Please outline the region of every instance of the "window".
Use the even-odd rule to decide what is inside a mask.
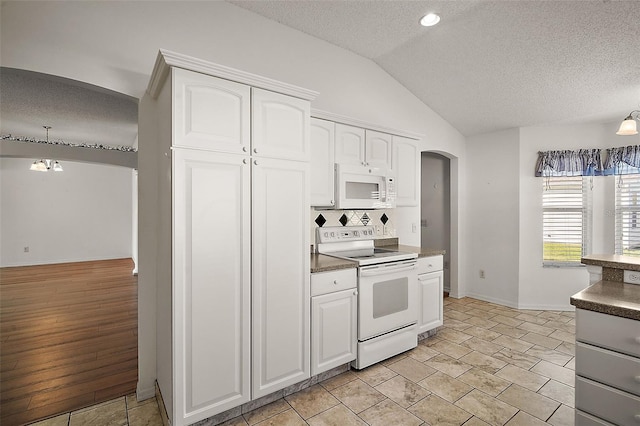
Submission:
[[[590,177],[575,176],[577,177],[550,177],[543,179],[543,266],[579,266],[581,257],[590,252],[591,204]]]
[[[628,174],[620,177],[616,176],[615,226],[615,253],[619,254],[635,256],[640,256],[640,175],[636,174]]]

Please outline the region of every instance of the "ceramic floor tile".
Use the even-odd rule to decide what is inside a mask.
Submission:
[[[574,343],[575,341],[575,333],[571,333],[566,331],[560,330],[555,330],[549,337],[553,338],[569,343]]]
[[[489,329],[499,333],[503,335],[509,336],[517,339],[521,337],[528,332],[514,327],[502,324],[499,324]]]
[[[467,384],[444,373],[439,371],[419,382],[419,385],[430,391],[449,402],[453,403],[463,396],[474,389]]]
[[[104,426],[127,426],[127,420],[126,403],[124,397],[109,401],[106,403],[80,410],[71,413],[70,417],[69,426],[82,426],[92,424]]]
[[[312,426],[367,426],[367,424],[350,410],[342,404],[340,404],[307,420],[308,424]]]
[[[427,346],[423,345],[418,345],[417,347],[406,353],[408,357],[420,362],[423,362],[438,355],[440,352],[437,351]]]
[[[554,349],[560,345],[562,341],[549,337],[544,336],[533,332],[529,332],[524,336],[520,338],[521,340],[550,349]]]
[[[499,351],[503,349],[504,347],[498,344],[485,340],[475,337],[466,341],[461,344],[461,345],[478,352],[480,352],[486,355],[492,355]]]
[[[454,404],[484,421],[492,425],[503,425],[517,413],[518,409],[510,405],[496,399],[478,390],[474,390],[463,397]]]
[[[513,384],[496,398],[515,407],[545,422],[556,410],[560,405],[560,403],[547,397],[531,391],[515,384]]]
[[[379,363],[384,366],[388,366],[388,365],[399,361],[403,359],[407,358],[408,354],[409,351],[407,351],[392,357],[384,360]]]
[[[449,375],[454,378],[459,376],[473,367],[463,362],[456,359],[443,354],[441,354],[426,361],[425,362],[426,365]]]
[[[526,322],[517,327],[520,329],[530,332],[534,332],[544,336],[550,335],[556,329],[552,328],[543,326],[536,323]]]
[[[467,354],[471,352],[471,349],[446,340],[441,340],[430,347],[442,353],[452,357],[458,359]]]
[[[450,318],[455,319],[459,321],[464,321],[469,318],[471,317],[471,316],[462,312],[457,311],[453,310],[447,310],[446,316]]]
[[[468,364],[492,374],[496,372],[508,364],[505,361],[486,355],[480,352],[474,351],[459,359]]]
[[[326,389],[330,391],[349,382],[357,379],[357,375],[351,371],[347,371],[345,372],[318,383]]]
[[[555,350],[574,356],[575,356],[575,343],[563,342],[562,344],[558,346]]]
[[[444,327],[438,332],[438,336],[441,338],[457,344],[459,344],[471,338],[471,336],[461,331],[456,330],[447,328],[448,327]]]
[[[527,413],[522,411],[520,411],[506,423],[506,426],[546,426],[546,423]]]
[[[526,322],[540,325],[546,323],[548,320],[532,314],[528,312],[526,313],[522,313],[518,314],[515,318]]]
[[[568,363],[563,366],[566,368],[568,368],[575,371],[575,357],[573,357]]]
[[[537,391],[549,380],[548,378],[527,370],[521,368],[514,365],[509,364],[496,373],[497,376],[517,384],[533,391]]]
[[[478,418],[474,416],[466,422],[465,421],[464,426],[489,426],[489,424]]]
[[[500,324],[496,322],[489,319],[476,317],[471,317],[464,321],[465,322],[472,325],[483,328],[488,329]]]
[[[405,358],[395,363],[388,365],[389,369],[403,376],[403,377],[416,383],[422,380],[435,372],[437,370],[411,358]]]
[[[150,398],[142,401],[137,401],[136,394],[131,394],[126,396],[126,404],[127,410],[129,410],[136,407],[150,403],[155,403],[157,406],[157,401],[155,397]]]
[[[472,417],[472,414],[434,395],[430,395],[408,409],[412,413],[431,425],[446,426],[458,426],[463,424]]]
[[[478,368],[474,368],[457,377],[459,380],[464,382],[473,387],[482,391],[487,394],[495,397],[510,386],[511,382],[486,372]]]
[[[325,389],[319,385],[315,385],[286,397],[284,398],[296,411],[303,419],[307,419],[336,405],[340,402]]]
[[[478,309],[468,309],[464,311],[465,313],[474,317],[486,320],[490,320],[495,321],[493,318],[497,315],[496,313],[489,311]]]
[[[497,315],[493,317],[492,316],[491,320],[507,326],[514,327],[521,325],[524,321],[516,319],[515,318],[503,315]]]
[[[509,336],[503,335],[491,341],[492,342],[503,346],[516,351],[524,353],[529,349],[535,345]]]
[[[546,423],[556,426],[574,426],[575,420],[575,410],[565,405],[561,405]]]
[[[127,411],[129,426],[163,426],[163,423],[157,403],[148,403],[133,407]]]
[[[534,365],[540,361],[540,359],[534,356],[528,354],[515,351],[505,348],[496,353],[492,355],[493,357],[527,370],[534,366]]]
[[[244,414],[243,416],[249,425],[253,425],[287,410],[288,410],[292,407],[282,398],[271,403],[259,408]]]
[[[399,375],[375,387],[376,391],[377,390],[404,408],[409,407],[430,394],[430,391],[419,385]]]
[[[443,322],[444,327],[446,327],[450,329],[454,329],[459,331],[463,331],[467,329],[473,325],[451,318],[445,318]]]
[[[347,407],[357,414],[385,399],[385,396],[361,380],[355,380],[335,389],[331,391],[332,395],[341,401]]]
[[[29,426],[68,426],[70,414],[66,413],[58,416],[54,417],[34,423]]]
[[[397,375],[397,373],[392,370],[381,364],[375,364],[371,366],[359,371],[355,371],[356,376],[360,379],[366,383],[371,386],[375,386]]]
[[[237,417],[233,418],[224,422],[219,424],[218,426],[248,426],[248,424],[242,415]],[[163,424],[162,422],[161,425]]]
[[[556,350],[549,349],[541,346],[535,346],[526,351],[526,354],[539,358],[542,360],[548,361],[558,365],[563,366],[573,358],[573,356],[560,352]]]
[[[573,370],[542,360],[537,364],[529,371],[537,373],[543,376],[551,378],[557,381],[572,387],[574,387],[575,379],[575,373]]]
[[[417,426],[423,424],[422,420],[418,418],[394,402],[388,399],[387,399],[371,407],[358,415],[371,426],[405,425],[408,426]]]
[[[465,330],[465,333],[476,337],[480,339],[487,340],[492,340],[498,338],[501,334],[494,331],[489,330],[486,328],[480,327],[473,325],[475,326],[471,326]]]
[[[554,380],[550,380],[537,392],[541,394],[564,404],[572,408],[575,406],[575,392],[574,388],[556,381]]]
[[[283,412],[261,422],[256,425],[258,426],[305,426],[308,424],[292,409]]]
[[[549,320],[558,320],[563,318],[560,311],[544,311],[538,315],[539,317],[548,319]]]

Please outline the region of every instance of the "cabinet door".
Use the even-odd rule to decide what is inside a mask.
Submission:
[[[309,161],[310,141],[310,102],[308,101],[264,90],[252,88],[252,152],[258,156],[265,157],[305,161]]]
[[[310,328],[309,217],[309,163],[260,158],[255,160],[252,169],[253,199],[252,210],[253,237],[252,252],[253,275],[252,280],[252,303],[253,399],[257,398],[308,378],[310,371]]]
[[[364,165],[365,159],[365,130],[361,128],[336,123],[335,148],[335,162],[338,163],[345,164]]]
[[[182,424],[189,424],[239,405],[250,400],[250,242],[250,166],[243,163],[243,156],[190,150],[174,149],[173,160],[173,294],[174,417]]]
[[[426,332],[443,324],[443,271],[439,271],[425,274],[420,274],[418,277],[420,292],[420,309],[418,333]]]
[[[311,375],[315,375],[356,359],[357,335],[357,293],[356,288],[318,296],[312,298],[311,365]]]
[[[173,68],[172,72],[173,86],[173,145],[177,147],[183,147],[234,153],[240,153],[248,151],[250,144],[250,90],[248,86],[190,71]]]
[[[415,206],[419,205],[420,197],[419,174],[420,166],[420,153],[415,140],[398,136],[393,136],[393,171],[396,181],[396,204],[398,207],[403,206]]]
[[[312,118],[311,124],[311,206],[334,206],[334,168],[335,122]]]
[[[365,162],[367,166],[391,169],[392,140],[392,136],[388,134],[383,133],[370,130],[366,130]]]

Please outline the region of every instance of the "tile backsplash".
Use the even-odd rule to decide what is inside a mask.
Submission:
[[[394,209],[364,210],[317,210],[310,208],[311,222],[311,243],[315,248],[315,242],[316,230],[318,227],[341,226],[375,226],[376,230],[376,238],[388,238],[397,236],[394,221]]]

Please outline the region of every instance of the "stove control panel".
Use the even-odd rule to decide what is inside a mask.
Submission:
[[[373,240],[376,234],[374,226],[353,226],[351,227],[325,227],[317,228],[317,234],[316,243],[331,243],[352,241]]]

